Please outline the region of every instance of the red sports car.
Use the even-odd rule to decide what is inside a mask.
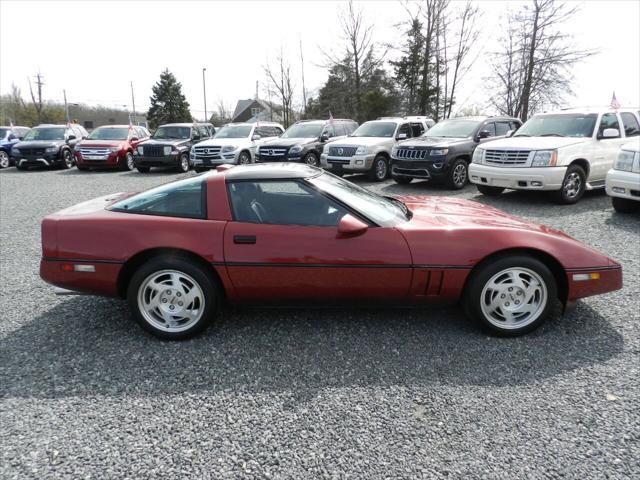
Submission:
[[[259,164],[233,167],[221,166],[217,171],[177,181],[136,194],[120,193],[85,202],[46,217],[42,223],[43,256],[40,271],[42,279],[65,290],[126,298],[142,328],[165,339],[185,339],[203,330],[212,320],[221,301],[236,303],[382,303],[418,305],[434,301],[461,302],[467,313],[496,335],[518,335],[532,330],[543,322],[556,298],[567,304],[584,297],[622,288],[621,265],[557,230],[521,220],[480,203],[443,197],[383,197],[319,169],[299,164]]]

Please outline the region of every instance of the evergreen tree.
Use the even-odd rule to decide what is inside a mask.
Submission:
[[[152,89],[153,94],[150,99],[151,105],[147,115],[150,128],[154,129],[161,125],[169,123],[186,122],[192,122],[192,117],[189,110],[189,104],[182,92],[181,85],[170,71],[166,69],[160,74],[160,79]]]

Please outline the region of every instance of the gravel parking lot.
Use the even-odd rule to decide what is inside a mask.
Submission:
[[[223,320],[197,339],[179,343],[161,342],[145,333],[133,323],[124,301],[89,297],[58,297],[39,279],[40,221],[44,215],[90,198],[112,192],[138,190],[179,177],[173,173],[46,171],[20,172],[13,168],[0,171],[1,256],[0,387],[0,477],[5,478],[432,478],[638,478],[640,474],[640,325],[640,217],[615,214],[603,192],[590,193],[576,206],[556,206],[545,196],[511,192],[496,198],[481,197],[472,186],[455,193],[419,181],[403,187],[391,182],[371,185],[363,176],[352,179],[379,192],[448,195],[477,200],[564,231],[623,263],[625,289],[581,302],[570,315],[550,321],[542,329],[522,338],[502,339],[485,336],[454,307],[429,310],[245,309],[225,308]]]

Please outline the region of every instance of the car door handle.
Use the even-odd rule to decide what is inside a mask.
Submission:
[[[233,238],[235,244],[255,244],[256,242],[256,236],[248,235],[235,235]]]

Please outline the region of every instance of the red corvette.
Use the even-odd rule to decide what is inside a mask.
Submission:
[[[621,265],[557,230],[532,224],[476,202],[440,197],[383,197],[317,168],[295,164],[260,164],[241,166],[220,166],[217,171],[171,183],[137,194],[121,193],[85,202],[46,217],[42,223],[42,245],[41,278],[65,290],[127,298],[141,327],[167,340],[187,338],[203,330],[210,323],[220,302],[368,303],[417,304],[434,301],[461,302],[469,315],[495,334],[516,335],[531,331],[543,322],[556,298],[567,304],[584,297],[622,288]]]

